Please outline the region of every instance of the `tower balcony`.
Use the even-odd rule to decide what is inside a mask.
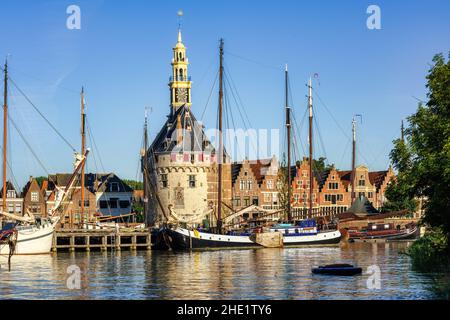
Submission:
[[[178,81],[179,82],[184,82],[191,81],[191,76],[179,76],[175,77],[171,76],[169,79],[170,82]]]

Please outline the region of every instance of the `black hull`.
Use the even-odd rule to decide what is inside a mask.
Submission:
[[[335,245],[340,243],[342,237],[339,237],[335,238],[323,240],[306,242],[298,242],[288,243],[284,242],[284,247],[295,247],[306,246],[325,245]]]
[[[202,239],[194,237],[189,237],[173,230],[169,229],[164,229],[163,231],[170,240],[170,247],[174,250],[178,251],[189,250],[193,250],[236,249],[264,248],[262,245],[252,242],[233,242]],[[336,245],[340,243],[341,237],[334,238],[317,241],[284,243],[283,246],[288,247],[315,246],[320,245]]]
[[[362,268],[355,267],[349,268],[348,267],[344,268],[322,268],[318,267],[320,268],[313,268],[311,272],[315,274],[326,275],[347,276],[351,276],[361,274],[362,272]]]
[[[211,249],[230,249],[253,248],[262,248],[262,246],[258,244],[254,243],[234,242],[217,241],[205,239],[200,239],[193,237],[189,238],[189,237],[170,229],[166,229],[163,231],[171,240],[170,245],[173,250],[182,251],[180,250]]]
[[[170,244],[171,240],[168,236],[164,231],[165,230],[153,230],[151,234],[152,251],[153,250],[161,250],[165,251],[170,249],[171,248]]]

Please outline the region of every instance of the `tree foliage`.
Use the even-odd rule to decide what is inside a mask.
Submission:
[[[279,169],[277,175],[277,184],[278,198],[278,202],[281,210],[282,209],[284,213],[285,211],[285,220],[287,220],[288,204],[289,199],[288,198],[288,193],[287,172],[287,165],[285,161],[284,160],[281,164],[280,162]]]
[[[40,176],[38,177],[35,178],[35,179],[39,186],[42,187],[43,182],[48,179],[46,178],[48,177]]]
[[[441,53],[432,58],[434,63],[427,74],[427,96],[428,102],[419,104],[417,112],[408,117],[408,126],[405,131],[405,141],[399,140],[394,141],[394,149],[389,154],[394,166],[398,171],[397,180],[389,186],[386,194],[390,203],[398,206],[402,202],[412,201],[416,198],[422,197],[426,200],[424,206],[425,212],[424,221],[434,227],[441,227],[446,236],[450,236],[450,61],[445,59]]]
[[[124,179],[123,181],[129,186],[133,189],[136,190],[143,190],[143,182],[139,181],[131,180]]]

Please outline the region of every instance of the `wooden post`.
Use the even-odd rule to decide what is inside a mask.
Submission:
[[[102,236],[102,250],[107,251],[107,236]]]
[[[151,250],[151,244],[152,246],[151,241],[151,237],[149,232],[146,236],[146,238],[147,250]]]
[[[86,251],[88,251],[89,253],[90,249],[90,237],[88,234],[86,237],[85,235],[85,239]]]
[[[137,248],[136,243],[137,245],[137,236],[133,235],[132,238],[132,243],[131,250],[136,250]]]
[[[70,246],[69,251],[75,251],[75,236],[71,235],[73,236],[70,236]]]
[[[121,235],[117,233],[115,236],[116,240],[115,238],[116,244],[115,242],[116,248],[116,250],[119,251],[121,250]]]
[[[52,248],[52,252],[57,252],[57,239],[56,232],[53,233]]]

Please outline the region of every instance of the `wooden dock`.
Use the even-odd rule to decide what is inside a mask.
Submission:
[[[62,251],[85,251],[98,250],[102,251],[113,250],[119,251],[123,249],[136,250],[140,249],[151,250],[151,238],[149,230],[141,231],[121,231],[117,232],[114,230],[100,230],[59,229],[54,234],[52,249],[53,252]]]

